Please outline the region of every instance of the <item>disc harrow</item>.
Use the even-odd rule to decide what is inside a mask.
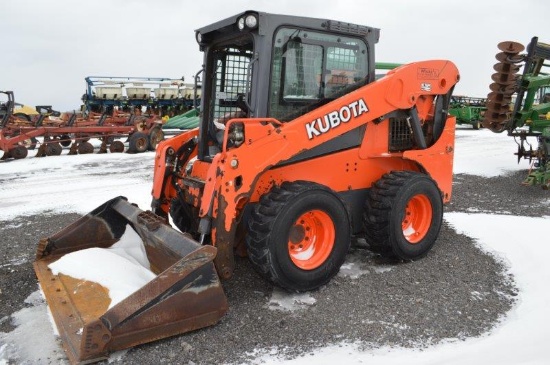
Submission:
[[[507,131],[508,135],[513,137],[518,145],[516,155],[519,163],[523,158],[529,162],[530,168],[527,178],[523,181],[523,185],[538,185],[550,190],[550,44],[539,42],[537,37],[533,37],[527,47],[512,41],[501,42],[498,46],[500,52],[496,54],[497,63],[493,67],[496,72],[492,76],[493,83],[489,87],[491,91],[488,95],[487,111],[483,122],[484,126],[495,132]],[[526,54],[519,54],[526,49]],[[528,141],[530,137],[532,142]]]
[[[25,115],[17,115],[13,113],[13,91],[1,92],[8,95],[8,101],[2,104],[2,114],[0,114],[0,150],[4,152],[0,159],[21,159],[27,157],[28,151],[37,148],[36,157],[55,156],[62,154],[64,148],[68,148],[68,155],[94,153],[95,147],[88,141],[94,137],[102,141],[97,153],[116,153],[125,151],[125,144],[118,139],[127,138],[128,142],[128,152],[137,153],[155,149],[157,144],[165,138],[162,129],[162,119],[156,115],[141,115],[139,111],[130,113],[114,110],[110,114],[104,113],[65,113],[58,117],[43,114],[32,117]]]
[[[522,44],[511,41],[506,41],[498,44],[498,48],[501,52],[497,53],[496,58],[498,62],[492,67],[496,71],[491,77],[493,82],[490,86],[491,93],[487,95],[487,111],[485,112],[484,119],[482,123],[484,127],[498,133],[502,132],[508,128],[510,123],[510,104],[512,99],[512,95],[516,90],[518,82],[522,77],[518,74],[521,66],[517,64],[523,61],[524,57],[519,55],[525,48]]]

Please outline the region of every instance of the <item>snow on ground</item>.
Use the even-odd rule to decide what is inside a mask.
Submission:
[[[547,344],[550,339],[548,330],[550,297],[546,289],[550,274],[546,260],[550,253],[550,247],[539,240],[547,234],[550,218],[536,218],[474,213],[448,213],[444,217],[457,231],[474,238],[482,248],[491,252],[506,262],[520,289],[518,304],[498,327],[486,336],[465,341],[452,341],[420,351],[407,349],[383,348],[365,352],[358,350],[358,344],[339,344],[300,358],[288,361],[279,359],[274,352],[257,358],[255,363],[270,364],[331,364],[335,363],[358,364],[492,364],[545,364],[548,357]],[[0,193],[0,220],[6,220],[16,216],[47,211],[86,213],[109,199],[122,194],[145,209],[149,207],[152,176],[153,153],[135,155],[122,154],[65,156],[27,159],[0,163],[0,179],[2,186]],[[510,171],[528,168],[523,160],[518,166],[513,155],[516,148],[512,139],[504,134],[494,134],[486,130],[477,131],[458,127],[454,173],[469,173],[488,177],[505,175]],[[11,333],[0,333],[0,365],[6,364],[9,354],[16,354],[23,363],[45,363],[44,358],[59,359],[61,349],[56,342],[44,302],[34,301],[33,306],[12,314],[12,320],[17,327]],[[272,309],[303,310],[314,303],[314,299],[306,295],[302,298],[275,289],[267,305]],[[351,261],[344,264],[342,275],[358,278],[369,270]],[[11,320],[3,317],[0,321]]]
[[[456,132],[455,155],[453,172],[456,174],[464,173],[486,177],[492,177],[506,174],[507,172],[528,169],[529,167],[527,161],[523,160],[517,165],[517,158],[513,155],[517,151],[517,147],[512,137],[507,136],[506,132],[500,133],[494,133],[487,129],[474,130],[468,127],[462,127],[458,126]]]
[[[106,155],[102,154],[93,154],[68,156],[66,148],[62,156],[46,157],[29,157],[25,159],[0,162],[0,181],[2,185],[0,192],[0,220],[8,220],[12,217],[20,215],[31,215],[46,211],[55,212],[74,212],[84,214],[94,209],[107,200],[121,195],[127,197],[130,201],[139,205],[143,209],[149,209],[151,200],[150,195],[152,183],[154,152],[139,154],[114,153]]]

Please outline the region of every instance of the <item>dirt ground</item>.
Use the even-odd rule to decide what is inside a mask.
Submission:
[[[245,363],[257,356],[257,352],[274,350],[289,357],[309,353],[320,347],[345,341],[359,341],[369,348],[384,346],[424,347],[448,339],[462,339],[483,334],[492,328],[513,305],[517,292],[513,279],[507,274],[505,265],[484,252],[468,237],[458,234],[445,223],[438,241],[428,256],[415,262],[399,262],[386,260],[370,252],[361,239],[356,239],[345,263],[359,267],[363,274],[358,277],[346,275],[344,270],[327,285],[309,294],[315,301],[304,308],[290,311],[273,310],[269,304],[275,289],[254,271],[246,259],[239,259],[234,277],[223,284],[230,306],[228,313],[217,325],[190,333],[136,347],[109,362],[116,364],[150,364],[169,363],[190,364]],[[32,266],[38,238],[55,232],[78,218],[75,214],[43,214],[0,222],[2,249],[0,256],[0,332],[10,332],[15,329],[11,315],[27,306],[25,299],[39,288]],[[537,187],[523,187],[519,184],[525,175],[525,170],[505,178],[483,178],[467,175],[455,175],[453,202],[445,208],[445,212],[467,212],[474,208],[479,212],[532,216],[550,215],[550,206],[541,204],[548,194]],[[58,364],[63,359],[44,359],[44,363]],[[9,364],[20,364],[14,358]]]

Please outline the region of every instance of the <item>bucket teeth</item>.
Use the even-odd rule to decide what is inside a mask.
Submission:
[[[522,44],[511,41],[506,41],[498,44],[498,48],[501,52],[497,53],[495,57],[499,62],[492,66],[495,72],[491,77],[493,82],[490,86],[491,91],[487,97],[487,109],[484,115],[483,126],[495,132],[501,132],[507,129],[510,119],[510,104],[512,99],[512,95],[515,93],[520,76],[518,73],[521,67],[520,63],[524,60],[524,56],[519,54],[526,48]]]

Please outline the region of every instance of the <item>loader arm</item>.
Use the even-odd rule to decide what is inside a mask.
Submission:
[[[152,194],[153,197],[151,206],[154,213],[168,220],[168,215],[171,199],[176,198],[179,187],[175,182],[175,171],[179,171],[181,167],[186,165],[191,159],[197,156],[197,145],[196,140],[200,131],[196,127],[195,129],[182,133],[170,139],[160,142],[156,150],[154,172]]]
[[[395,112],[401,111],[409,114],[415,137],[420,147],[418,153],[409,150],[405,158],[426,162],[429,157],[423,150],[427,148],[420,124],[427,116],[434,97],[438,95],[449,95],[459,78],[459,72],[451,61],[435,60],[407,64],[391,71],[382,79],[362,87],[289,122],[283,123],[267,118],[245,119],[234,119],[228,122],[225,132],[223,150],[214,157],[206,179],[200,206],[201,223],[198,230],[204,235],[211,233],[212,242],[219,250],[215,261],[220,277],[229,278],[234,268],[233,247],[237,219],[242,208],[249,200],[254,190],[256,182],[263,172],[278,164],[363,125],[367,125],[367,137],[369,128],[388,119]],[[447,136],[445,145],[438,143],[439,153],[448,156],[444,163],[447,171],[452,171],[452,153],[455,141]],[[232,126],[242,128],[246,141],[237,148],[228,148]],[[441,195],[449,197],[452,174],[448,175]],[[380,155],[368,157],[384,157],[382,150]]]

